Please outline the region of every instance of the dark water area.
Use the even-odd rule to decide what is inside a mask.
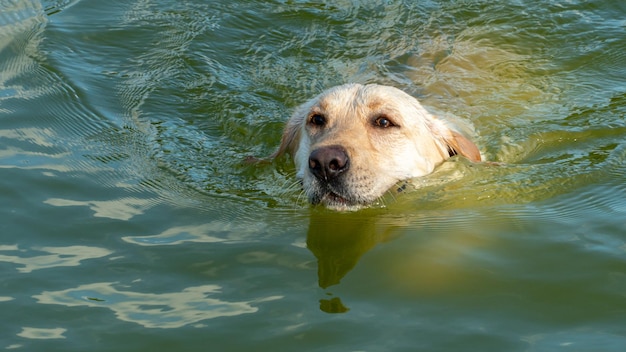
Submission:
[[[0,0],[0,310],[0,349],[32,351],[196,351],[290,351],[622,351],[626,343],[626,22],[626,6],[619,1],[383,1],[72,1]],[[460,117],[475,126],[479,148],[489,163],[474,164],[455,158],[381,205],[355,212],[339,213],[307,205],[289,158],[260,166],[241,163],[248,155],[268,156],[279,143],[283,124],[294,108],[328,87],[349,82],[393,85],[418,98],[427,108]]]

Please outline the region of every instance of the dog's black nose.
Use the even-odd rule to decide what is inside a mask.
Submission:
[[[337,177],[344,172],[348,170],[349,166],[349,158],[347,152],[342,146],[335,145],[318,148],[311,152],[309,159],[309,169],[315,177],[321,180],[327,181]]]

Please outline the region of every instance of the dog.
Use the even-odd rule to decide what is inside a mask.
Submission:
[[[311,204],[320,204],[334,210],[356,210],[372,204],[398,183],[432,173],[436,166],[453,156],[460,155],[474,162],[482,161],[478,146],[449,122],[427,112],[415,98],[394,87],[372,84],[345,84],[327,90],[297,108],[286,124],[279,147],[269,158],[276,158],[288,153],[292,156],[296,169],[296,177],[302,181],[304,192]]]

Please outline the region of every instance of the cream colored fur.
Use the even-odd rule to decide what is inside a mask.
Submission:
[[[396,88],[379,85],[347,84],[329,89],[297,108],[286,124],[280,147],[271,157],[277,157],[286,153],[291,154],[295,162],[298,178],[302,179],[304,191],[312,203],[319,203],[334,209],[355,209],[374,202],[398,182],[426,175],[432,172],[437,165],[454,155],[461,155],[473,161],[481,161],[480,151],[471,140],[453,127],[451,123],[427,112],[416,99]],[[344,149],[349,159],[349,167],[336,178],[327,181],[315,176],[311,169],[310,154],[316,149],[338,146]]]

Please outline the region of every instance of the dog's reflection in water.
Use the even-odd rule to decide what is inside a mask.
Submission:
[[[383,226],[377,223],[378,216],[374,214],[377,210],[365,210],[353,213],[343,213],[333,212],[322,209],[314,209],[311,215],[307,238],[307,245],[310,251],[316,256],[318,263],[318,274],[319,286],[325,289],[333,285],[339,284],[342,278],[355,267],[362,255],[367,252],[379,243],[390,239],[393,232],[394,226]],[[342,313],[348,310],[337,296],[331,299],[321,299],[320,304],[320,309],[329,313]]]

